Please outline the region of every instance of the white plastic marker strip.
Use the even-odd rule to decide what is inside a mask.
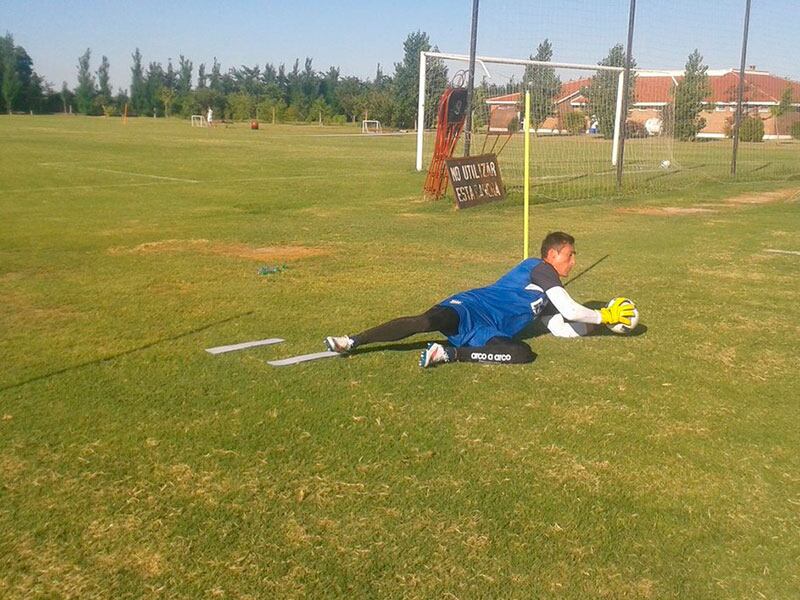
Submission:
[[[279,360],[267,361],[268,364],[276,367],[298,364],[304,362],[316,360],[333,357],[342,356],[340,353],[329,351],[325,351],[316,353],[301,355]]]
[[[280,338],[271,338],[269,339],[265,339],[229,345],[207,348],[206,352],[214,355],[234,351],[255,347],[275,344],[286,341]]]
[[[766,249],[765,251],[767,252],[781,254],[796,255],[800,256],[800,251],[791,251],[772,249]]]

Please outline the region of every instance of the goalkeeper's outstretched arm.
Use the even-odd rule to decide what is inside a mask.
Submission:
[[[612,325],[618,323],[630,325],[630,320],[634,314],[634,310],[631,306],[624,303],[622,298],[618,298],[607,307],[596,310],[590,309],[574,301],[562,286],[557,286],[549,289],[545,292],[550,301],[566,321],[590,324],[605,324]]]
[[[557,286],[547,290],[546,294],[550,302],[563,317],[567,321],[577,322],[589,324],[601,324],[603,321],[602,316],[600,311],[591,309],[586,307],[572,299],[564,287]]]

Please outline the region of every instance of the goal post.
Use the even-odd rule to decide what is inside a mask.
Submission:
[[[373,134],[378,133],[382,133],[382,129],[381,122],[377,120],[362,120],[362,124],[361,133],[371,133]]]

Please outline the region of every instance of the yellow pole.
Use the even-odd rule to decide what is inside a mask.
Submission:
[[[524,135],[524,240],[523,259],[529,258],[529,192],[530,162],[530,135],[529,131],[530,115],[530,91],[526,89],[525,96]]]

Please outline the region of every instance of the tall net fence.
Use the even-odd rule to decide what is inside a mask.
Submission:
[[[522,186],[524,135],[531,135],[531,187],[541,201],[617,194],[616,163],[623,160],[622,192],[687,188],[703,181],[720,182],[800,179],[800,64],[793,57],[800,55],[800,12],[784,1],[752,3],[745,76],[739,77],[746,1],[721,0],[711,5],[679,0],[673,3],[637,2],[633,44],[633,70],[628,84],[627,111],[621,115],[620,71],[624,65],[630,1],[608,0],[599,11],[595,4],[584,0],[538,2],[527,5],[496,0],[481,1],[477,45],[478,60],[475,75],[471,153],[495,152],[498,156],[504,179],[511,189]],[[466,55],[439,54],[426,58],[423,169],[432,154],[437,102],[446,85],[469,68]],[[740,85],[743,92],[734,175],[734,141]],[[531,123],[524,123],[524,91],[531,92]],[[454,153],[463,155],[463,138]],[[617,148],[624,136],[624,156]]]

